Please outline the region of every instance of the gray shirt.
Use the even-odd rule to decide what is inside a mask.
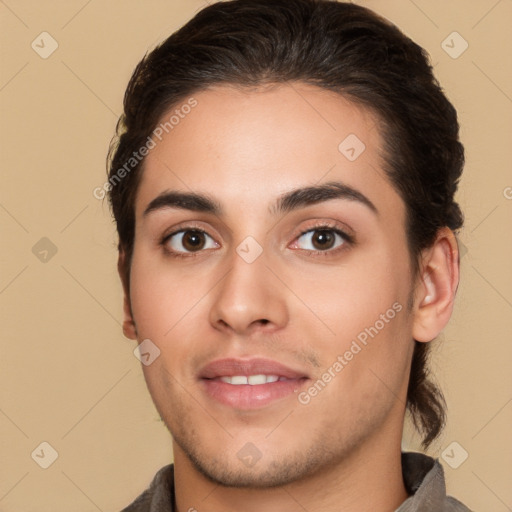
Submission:
[[[409,496],[406,500],[395,512],[472,512],[468,508],[455,499],[446,495],[445,481],[443,469],[439,461],[420,453],[407,452],[402,454],[402,468],[404,483]],[[125,508],[120,512],[174,512],[174,467],[172,463],[160,469],[156,474],[148,489],[143,492],[132,504]]]

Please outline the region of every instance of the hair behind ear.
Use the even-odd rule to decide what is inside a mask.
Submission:
[[[444,427],[446,422],[446,403],[443,394],[439,388],[434,384],[430,378],[428,359],[430,344],[416,341],[412,359],[410,378],[408,387],[407,398],[407,406],[411,414],[416,429],[423,435],[422,446],[426,449],[440,433]]]
[[[129,264],[127,252],[119,241],[118,248],[118,261],[117,265],[118,273],[120,277],[125,295],[129,297],[129,290],[130,286],[129,279]]]
[[[130,293],[130,281],[129,277],[130,267],[130,262],[127,260],[126,253],[121,244],[119,244],[118,251],[119,249],[118,258],[118,271],[122,284],[124,293],[123,306],[124,317],[123,324],[123,332],[126,337],[133,340],[137,340],[137,329],[135,323],[131,306]]]

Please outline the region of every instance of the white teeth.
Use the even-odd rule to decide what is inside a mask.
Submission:
[[[266,376],[264,375],[252,375],[248,377],[248,383],[252,385],[266,384]]]
[[[257,374],[259,375],[243,376],[226,376],[220,377],[221,381],[229,384],[236,385],[248,384],[251,385],[258,385],[275,382],[281,379],[276,375],[271,375]]]
[[[231,384],[236,385],[248,384],[248,378],[245,376],[232,376],[231,379]]]

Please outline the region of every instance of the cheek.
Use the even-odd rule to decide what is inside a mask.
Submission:
[[[306,391],[300,398],[302,404],[308,402],[309,413],[338,424],[346,427],[340,431],[365,430],[362,426],[368,421],[372,422],[385,417],[390,409],[404,403],[408,377],[409,362],[413,345],[407,334],[409,320],[405,308],[383,325],[379,323],[359,329],[359,336],[340,336],[333,345],[324,351],[321,372]],[[324,385],[318,381],[329,382]]]
[[[304,304],[294,301],[289,304],[296,310],[290,315],[303,324],[302,327],[312,335],[317,332],[316,339],[320,340],[325,350],[329,352],[346,350],[351,341],[358,338],[363,341],[376,331],[385,334],[396,328],[406,315],[407,301],[410,283],[405,262],[397,265],[394,255],[383,253],[374,255],[361,253],[347,264],[334,267],[291,273],[287,273],[292,289],[301,291]],[[304,305],[310,311],[305,311]]]
[[[331,381],[316,404],[318,414],[322,414],[321,403],[325,403],[325,410],[331,410],[326,404],[338,404],[349,417],[356,418],[366,414],[371,415],[371,409],[366,410],[363,404],[381,403],[383,410],[391,406],[396,396],[401,396],[407,381],[408,369],[412,346],[412,325],[407,306],[410,283],[405,260],[398,264],[398,257],[390,251],[361,256],[357,263],[335,269],[327,276],[309,275],[303,289],[309,289],[308,304],[319,320],[315,324],[296,312],[294,317],[303,318],[301,328],[314,345],[320,357],[322,369],[318,371],[331,373],[325,377]],[[322,378],[322,373],[316,377]]]
[[[130,283],[130,296],[134,318],[140,338],[147,338],[161,340],[167,336],[174,326],[183,321],[187,321],[190,313],[207,291],[207,283],[199,277],[194,279],[182,272],[173,272],[169,264],[153,255],[141,252],[134,252],[132,264]]]

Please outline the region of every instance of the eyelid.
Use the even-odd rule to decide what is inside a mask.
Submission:
[[[201,249],[197,251],[180,251],[169,248],[169,241],[176,235],[189,231],[198,231],[211,239],[217,247],[220,245],[216,238],[209,233],[206,229],[196,222],[191,221],[189,222],[185,222],[173,227],[165,232],[160,238],[159,245],[161,245],[166,254],[173,257],[193,257],[211,249],[212,248],[205,249]]]
[[[162,242],[168,240],[172,236],[184,231],[189,231],[189,230],[201,232],[209,236],[214,239],[215,238],[203,224],[195,221],[186,221],[170,228],[164,232],[164,234],[160,237]]]
[[[307,228],[302,230],[299,234],[294,237],[292,244],[297,244],[299,239],[306,234],[317,231],[331,231],[335,233],[343,239],[343,242],[338,246],[333,248],[321,250],[303,249],[299,247],[291,247],[291,250],[300,252],[300,253],[309,257],[333,257],[355,245],[356,241],[354,231],[347,226],[343,228],[340,227],[339,221],[328,220],[320,221],[318,220]]]
[[[168,235],[166,238],[167,243],[170,239],[171,239],[177,235],[186,233],[191,231],[194,232],[200,233],[211,239],[217,246],[218,244],[214,239],[209,233],[205,231],[200,229],[193,228],[191,229],[181,229]],[[199,252],[201,251],[197,251],[195,252]],[[182,251],[185,252],[187,251]]]
[[[340,234],[347,242],[351,243],[355,243],[355,234],[353,230],[346,225],[342,224],[338,221],[330,220],[315,220],[314,223],[306,228],[304,228],[294,237],[294,241],[301,236],[312,231],[323,230],[331,230]]]

